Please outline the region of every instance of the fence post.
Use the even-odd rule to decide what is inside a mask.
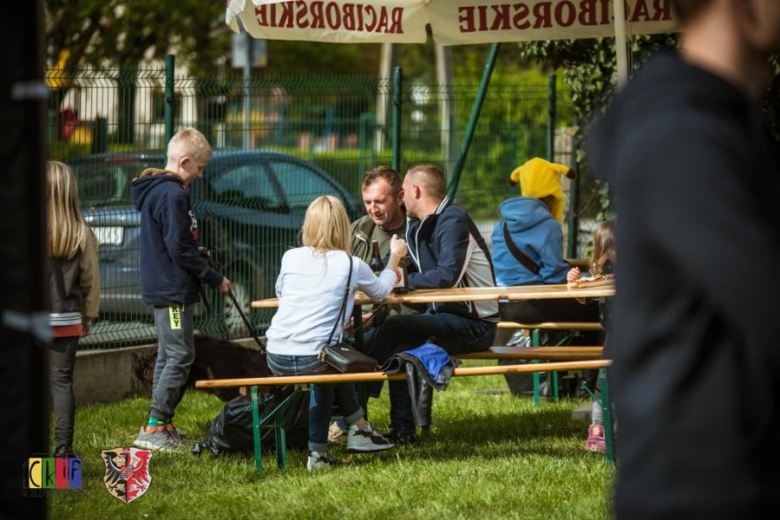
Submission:
[[[473,136],[496,61],[500,48],[500,43],[497,42],[492,44],[486,65],[483,71],[477,96],[474,102],[467,127],[461,145],[459,156],[453,171],[451,180],[448,187],[448,197],[452,200],[454,200],[462,170],[464,166]]]
[[[108,144],[108,123],[106,117],[97,117],[93,129],[93,136],[91,153],[95,154],[107,152]]]
[[[401,151],[401,124],[402,120],[401,116],[402,104],[402,67],[396,66],[393,71],[393,103],[392,122],[393,126],[392,141],[393,150],[392,167],[395,171],[400,171]]]
[[[175,110],[174,74],[175,66],[175,56],[169,53],[165,58],[165,149],[167,155],[167,147],[168,143],[174,134]]]
[[[577,165],[577,156],[578,136],[576,132],[572,137],[571,149],[570,166],[573,170],[577,172],[577,177],[570,181],[568,227],[567,250],[567,258],[577,258],[578,234],[579,218],[578,214],[579,210],[579,199],[580,177]],[[575,129],[579,127],[579,121],[575,116],[574,123]]]
[[[556,106],[556,74],[550,74],[548,80],[548,110],[547,133],[547,157],[550,162],[555,162],[555,142],[554,144],[555,134]]]

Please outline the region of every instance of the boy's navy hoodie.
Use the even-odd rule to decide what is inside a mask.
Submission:
[[[222,283],[223,276],[209,266],[198,250],[198,226],[195,214],[191,207],[189,194],[183,181],[176,173],[151,168],[146,170],[131,183],[131,196],[136,209],[141,212],[140,248],[141,290],[144,304],[162,307],[173,305],[197,303],[199,299],[199,287],[202,279],[215,289]]]

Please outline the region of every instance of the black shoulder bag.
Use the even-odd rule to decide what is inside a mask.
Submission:
[[[348,300],[350,293],[350,287],[353,263],[351,254],[349,257],[349,272],[343,301],[337,319],[325,345],[320,354],[320,360],[342,373],[367,372],[373,372],[378,364],[376,360],[355,349],[345,342],[341,341],[331,346],[331,341],[338,326],[345,314]]]
[[[508,229],[506,222],[503,222],[503,233],[507,247],[516,260],[533,274],[538,275],[540,267],[536,264],[516,246]]]

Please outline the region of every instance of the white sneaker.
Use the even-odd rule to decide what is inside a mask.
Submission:
[[[308,453],[307,470],[310,472],[322,469],[331,469],[340,465],[341,465],[341,462],[329,456],[328,452],[319,452],[313,451]]]
[[[379,433],[374,430],[369,424],[365,430],[359,429],[356,424],[349,427],[347,437],[347,452],[352,453],[357,453],[381,451],[395,447],[393,443]]]

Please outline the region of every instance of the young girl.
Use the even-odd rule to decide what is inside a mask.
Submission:
[[[314,200],[307,209],[302,231],[303,246],[285,252],[276,285],[279,307],[267,332],[268,367],[277,375],[323,374],[333,370],[318,358],[335,325],[341,331],[352,312],[355,290],[360,289],[376,302],[388,296],[395,284],[398,262],[407,252],[406,243],[394,235],[391,240],[389,262],[378,278],[368,265],[357,257],[351,257],[351,236],[347,214],[340,200],[331,196],[323,196]],[[314,384],[309,407],[309,446],[308,471],[336,467],[340,462],[328,455],[328,432],[334,400],[336,396],[348,427],[347,452],[373,452],[392,448],[393,444],[373,429],[365,419],[365,413],[359,405],[354,383]],[[349,283],[346,311],[338,324],[348,279]]]
[[[50,380],[55,418],[55,457],[72,457],[75,402],[73,391],[73,373],[79,338],[87,335],[98,310],[100,285],[97,255],[97,240],[81,215],[74,174],[68,166],[60,162],[52,161],[47,164],[48,243],[51,271],[50,284],[51,306],[50,322],[53,340],[50,350]]]
[[[594,276],[614,274],[614,267],[616,258],[615,245],[615,220],[609,220],[600,223],[595,232],[590,274]],[[592,422],[589,428],[589,434],[584,449],[588,451],[604,451],[606,446],[603,422],[603,414],[601,406],[594,401],[592,409]],[[599,306],[600,316],[602,325],[608,334],[611,317],[611,298],[600,299]],[[573,282],[581,277],[580,270],[576,267],[569,270],[567,277],[567,282]],[[605,349],[607,340],[605,338]]]

